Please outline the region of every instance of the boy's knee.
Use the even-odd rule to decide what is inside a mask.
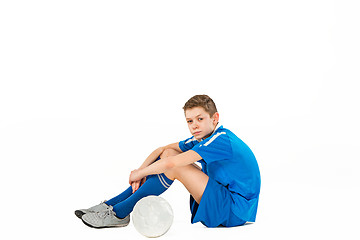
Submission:
[[[180,172],[185,168],[183,167],[175,167],[169,170],[164,173],[169,179],[173,180],[178,179],[179,172]]]
[[[201,171],[201,167],[200,169],[196,164],[190,164],[188,165],[179,167],[175,167],[165,172],[165,174],[169,179],[173,180],[177,179],[181,181],[182,178],[187,175],[189,175],[185,173],[190,173],[195,171],[193,170],[200,171]]]

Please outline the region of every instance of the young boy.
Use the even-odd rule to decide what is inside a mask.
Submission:
[[[187,101],[183,108],[188,126],[192,137],[182,141],[158,148],[149,155],[139,169],[132,171],[129,178],[130,187],[119,195],[107,201],[88,209],[76,210],[75,214],[88,226],[98,228],[127,226],[130,220],[130,214],[137,201],[148,195],[161,195],[172,183],[176,179],[180,181],[190,193],[190,207],[192,215],[191,223],[200,222],[208,227],[222,226],[229,227],[244,225],[247,221],[254,222],[256,217],[260,187],[260,175],[258,165],[254,155],[247,145],[229,130],[224,128],[218,124],[219,114],[212,99],[206,95],[196,95]],[[201,170],[194,162],[201,162]]]

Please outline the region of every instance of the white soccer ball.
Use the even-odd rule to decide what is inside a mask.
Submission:
[[[133,224],[136,230],[143,235],[147,237],[157,237],[161,236],[167,232],[170,228],[172,224],[173,220],[173,211],[169,203],[164,199],[158,196],[147,196],[138,201],[135,206],[132,214],[132,218]]]

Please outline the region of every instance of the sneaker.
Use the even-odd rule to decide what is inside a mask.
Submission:
[[[76,210],[75,213],[76,216],[81,219],[83,215],[87,213],[98,212],[102,212],[108,210],[110,206],[105,203],[105,201],[99,204],[92,207],[88,209],[84,209]]]
[[[84,224],[90,227],[97,228],[101,228],[120,227],[124,227],[128,225],[130,221],[130,215],[129,215],[122,219],[118,218],[113,210],[114,209],[111,205],[108,210],[101,212],[93,212],[87,213],[82,216],[82,220]]]

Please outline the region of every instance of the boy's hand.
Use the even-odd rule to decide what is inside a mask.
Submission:
[[[141,185],[146,181],[146,177],[142,178],[141,174],[140,174],[139,170],[133,170],[130,175],[129,178],[129,183],[132,187],[132,189],[133,193],[139,189],[140,185]]]
[[[141,187],[146,180],[146,177],[145,177],[140,181],[133,182],[131,185],[132,187],[132,193],[136,192],[140,187],[140,185]]]

